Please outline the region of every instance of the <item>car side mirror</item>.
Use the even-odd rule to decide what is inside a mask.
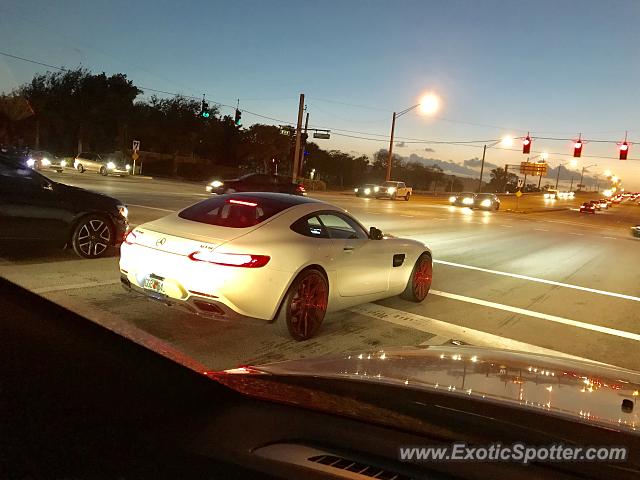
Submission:
[[[370,227],[369,234],[369,238],[372,240],[382,240],[383,238],[383,232],[379,229],[375,227]]]
[[[41,183],[41,188],[44,190],[52,191],[53,189],[53,184],[50,182],[46,180],[43,180]]]

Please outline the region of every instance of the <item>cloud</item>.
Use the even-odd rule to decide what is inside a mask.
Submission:
[[[472,168],[476,167],[480,167],[482,163],[482,160],[476,157],[471,159],[466,160],[463,162],[464,166]],[[493,169],[498,167],[499,166],[489,162],[485,162],[485,169]]]
[[[404,141],[400,141],[395,144],[396,147],[406,147],[406,143]]]
[[[430,152],[431,153],[436,151],[433,148],[427,147],[423,150],[426,152]]]

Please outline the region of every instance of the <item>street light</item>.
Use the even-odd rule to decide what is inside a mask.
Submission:
[[[579,187],[580,190],[582,190],[583,184],[583,179],[585,170],[591,167],[596,166],[598,165],[596,164],[591,164],[593,165],[584,166],[582,169],[580,182]]]
[[[420,102],[399,112],[393,112],[389,149],[388,153],[388,157],[386,177],[386,181],[389,181],[391,177],[392,162],[395,126],[396,119],[417,108],[417,107],[421,107],[421,112],[427,115],[433,115],[438,110],[440,101],[437,95],[430,93],[422,97]]]
[[[478,186],[477,190],[479,194],[481,191],[484,166],[486,154],[486,150],[495,146],[501,144],[506,147],[513,146],[513,137],[509,136],[506,136],[501,139],[494,142],[488,145],[486,143],[483,147],[483,152],[481,164],[481,168]]]

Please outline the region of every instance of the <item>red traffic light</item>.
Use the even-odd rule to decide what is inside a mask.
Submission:
[[[523,154],[528,154],[530,153],[531,145],[531,139],[529,135],[527,135],[523,140]]]
[[[574,151],[573,156],[576,157],[581,157],[582,150],[583,146],[583,142],[581,140],[577,140],[574,144]]]
[[[619,145],[619,159],[622,160],[627,160],[627,157],[629,149],[629,144],[625,141]]]

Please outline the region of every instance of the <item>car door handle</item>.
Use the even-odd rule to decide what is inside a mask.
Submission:
[[[355,247],[352,247],[348,246],[343,248],[343,251],[347,252],[351,252],[354,251]]]

